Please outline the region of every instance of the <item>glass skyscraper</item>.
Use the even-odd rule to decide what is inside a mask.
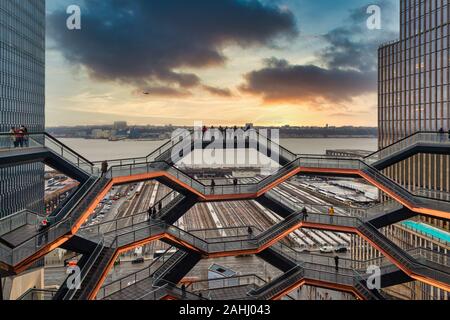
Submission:
[[[0,0],[0,132],[8,132],[12,126],[26,125],[29,132],[43,131],[45,124],[44,110],[45,106],[45,0]],[[44,184],[44,165],[39,162],[25,165],[6,168],[0,168],[0,218],[26,208],[39,212],[43,212]]]
[[[382,148],[418,131],[427,131],[450,130],[449,89],[449,66],[450,62],[449,37],[450,32],[449,17],[450,0],[400,0],[400,39],[379,47],[378,86],[379,147]],[[446,155],[419,154],[384,170],[385,174],[409,189],[413,193],[420,194],[433,190],[434,197],[450,199],[450,157]],[[449,253],[450,243],[436,237],[431,237],[427,230],[448,232],[450,228],[449,221],[428,217],[421,217],[409,222],[396,224],[383,230],[386,235],[403,248],[425,247],[440,252]],[[416,281],[395,288],[391,291],[404,299],[449,299],[449,295],[444,291]],[[369,259],[379,254],[373,248],[369,248],[359,239],[355,239],[355,258]]]

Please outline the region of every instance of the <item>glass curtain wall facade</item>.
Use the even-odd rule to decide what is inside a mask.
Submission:
[[[450,0],[400,0],[400,40],[379,47],[378,88],[379,148],[382,148],[418,131],[427,131],[450,130],[449,89],[449,34]],[[385,170],[385,174],[417,194],[429,190],[435,190],[438,197],[450,196],[450,157],[445,155],[418,154]],[[417,229],[411,228],[401,223],[386,228],[382,231],[392,240],[405,249],[424,247],[448,254],[450,243],[428,235],[424,230],[429,226],[449,232],[450,222],[439,219],[422,217],[416,219]],[[417,281],[390,289],[391,293],[405,299],[449,299],[449,293]],[[355,258],[369,259],[380,254],[375,250],[369,249],[367,244],[355,237],[353,241]]]
[[[9,132],[12,126],[26,125],[29,132],[43,131],[45,124],[44,110],[45,106],[45,0],[0,0],[0,132]],[[39,212],[43,212],[44,190],[44,164],[34,163],[10,168],[0,168],[0,218],[26,208]],[[4,138],[2,143],[9,143]]]
[[[449,68],[450,58],[449,51],[449,0],[401,0],[401,27],[400,40],[379,48],[379,147],[382,148],[418,131],[437,131],[442,128],[446,131],[450,130],[449,89]],[[449,156],[421,154],[387,169],[386,173],[413,191],[430,190],[440,191],[444,194],[450,192]],[[430,221],[444,228],[449,229],[448,223],[436,221]]]

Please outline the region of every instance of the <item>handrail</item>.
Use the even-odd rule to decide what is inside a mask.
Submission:
[[[407,262],[414,267],[418,265],[422,265],[419,261],[418,263],[417,260],[409,255],[409,254],[402,251],[400,253],[400,262],[404,263]],[[125,234],[121,234],[116,236],[113,244],[111,247],[117,247],[118,239],[119,237],[124,235]],[[186,234],[194,239],[196,238],[196,237],[189,234],[188,232],[182,231],[185,235]],[[170,229],[178,230],[178,228],[171,226]],[[425,267],[432,270],[434,269],[426,265],[423,265]],[[206,244],[210,244],[205,240],[200,240]],[[327,264],[323,266],[329,267],[333,267]],[[149,228],[148,226],[144,228],[139,229],[141,230],[144,229]],[[390,249],[394,249],[394,252],[397,251],[395,247]],[[395,256],[394,259],[399,259],[398,254],[396,258]],[[359,220],[358,218],[354,218],[352,219]],[[374,241],[377,237],[373,237]],[[298,268],[298,262],[296,262],[297,266]],[[412,260],[410,261],[407,260]],[[321,264],[316,264],[319,265]]]
[[[366,296],[366,298],[375,299],[373,300],[378,300],[378,298],[373,291],[376,290],[381,296],[381,294],[380,290],[374,289],[370,290],[367,286],[364,285],[365,281],[364,277],[355,270],[353,270],[353,285],[356,290],[358,290],[359,293],[367,295]],[[386,299],[383,297],[382,295],[382,299]]]
[[[77,190],[75,190],[71,196],[68,201],[64,202],[64,203],[57,212],[56,210],[55,212],[56,214],[53,213],[48,217],[59,218],[60,214],[65,212],[66,210],[70,210],[76,208],[72,204],[75,200],[78,204],[80,199],[79,198],[77,202],[77,195],[81,194],[85,195],[86,193],[86,188],[89,188],[89,186],[93,185],[96,180],[91,177],[91,178],[87,179],[85,183],[77,188]],[[84,197],[79,197],[82,198]]]
[[[0,237],[19,228],[25,225],[31,224],[30,221],[30,215],[37,222],[36,218],[44,219],[46,216],[36,212],[34,212],[28,209],[24,209],[13,214],[7,216],[0,219]]]
[[[376,169],[370,165],[365,163],[361,160],[358,160],[366,167],[362,171],[369,173],[373,175],[382,179],[387,180],[388,183],[396,187],[399,191],[415,198],[416,196],[410,192],[410,191],[403,187],[391,178],[381,173]],[[391,190],[395,192],[395,189],[391,188]],[[366,170],[367,168],[367,171],[363,171]],[[396,192],[396,193],[400,193],[398,192]]]
[[[189,179],[199,183],[200,184],[205,187],[207,186],[205,185],[195,178],[191,176],[182,170],[172,165],[165,161],[155,161],[151,162],[147,162],[137,163],[122,165],[114,165],[109,168],[107,174],[106,172],[106,176],[111,170],[111,177],[113,169],[118,168],[128,167],[142,165],[154,165],[161,164],[174,170],[189,178]]]
[[[57,139],[47,132],[43,131],[39,131],[35,132],[29,132],[24,135],[27,137],[39,135],[42,135],[47,137],[51,140],[55,142],[79,157],[80,158],[93,166],[93,162],[92,162],[71,148]],[[9,136],[13,135],[9,132],[0,132],[0,137],[5,136],[11,137]]]
[[[80,284],[82,284],[94,264],[100,255],[102,251],[105,247],[104,246],[104,239],[102,236],[96,247],[93,251],[88,260],[85,264],[81,270],[81,275]],[[63,300],[72,299],[76,292],[82,288],[73,288],[75,289],[68,288],[68,290],[62,299]]]
[[[289,285],[294,283],[303,278],[309,278],[314,279],[318,276],[319,280],[328,281],[336,281],[336,283],[352,286],[359,292],[364,294],[369,298],[377,299],[376,295],[363,285],[363,278],[355,271],[349,269],[350,273],[341,273],[342,269],[338,272],[324,269],[320,267],[320,265],[308,263],[301,263],[303,264],[298,264],[285,273],[257,289],[254,289],[248,292],[248,295],[261,297],[265,299],[269,299],[284,289]],[[361,292],[362,289],[365,292]]]
[[[268,140],[272,144],[291,155],[294,157],[296,157],[296,154],[289,150],[279,144],[275,142],[271,139],[265,135],[263,134],[259,131],[257,131],[257,135],[259,135]]]
[[[393,146],[403,142],[415,136],[422,134],[441,134],[440,132],[436,131],[417,131],[401,139],[394,142],[393,143],[375,151],[368,155],[363,157],[363,159],[367,159],[370,158],[376,154],[385,150],[392,147]]]
[[[291,277],[300,273],[304,272],[303,266],[300,264],[298,264],[286,272],[279,276],[275,278],[275,279],[256,289],[251,290],[247,295],[261,296],[275,289],[274,286],[278,286],[284,282],[289,280]]]
[[[276,201],[283,201],[282,203],[289,205],[295,211],[300,211],[304,207],[310,210],[321,208],[328,209],[331,205],[297,204],[280,194],[275,194],[270,191],[265,194]],[[89,229],[96,227],[100,228],[105,225],[110,225],[116,222],[123,221],[135,221],[136,217],[148,216],[148,211],[141,211],[125,217],[105,221],[88,226],[84,226],[80,228],[80,230]],[[363,212],[364,211],[370,211],[382,204],[379,204],[374,206],[365,208],[361,207],[362,208],[352,207],[351,208],[336,206],[332,206],[336,209],[341,209],[351,213],[351,212],[355,210]],[[199,232],[213,231],[234,229],[237,227],[224,227],[222,228],[213,228],[193,229],[187,230],[192,233]],[[165,196],[155,204],[152,208],[156,207],[159,202],[163,202],[165,199],[169,198],[174,194],[179,192],[173,191]],[[263,231],[261,229],[254,225],[249,226],[251,227],[254,230]],[[367,218],[366,215],[356,215],[353,217],[363,218]],[[176,197],[167,204],[168,205],[173,201],[175,201]],[[137,225],[145,221],[141,221],[136,223]],[[290,215],[294,215],[297,213],[294,212]],[[247,228],[248,226],[245,226],[241,228]],[[161,209],[164,210],[165,206]],[[134,222],[131,224],[134,225]],[[399,207],[401,206],[399,203]]]
[[[171,139],[170,139],[162,145],[148,154],[148,155],[135,158],[123,158],[107,160],[106,161],[110,162],[127,161],[137,159],[146,159],[146,160],[152,156],[154,154],[155,154],[165,147],[170,144],[182,135],[186,133],[184,130],[183,132],[181,132],[177,135],[175,137],[171,137]],[[92,163],[96,164],[100,164],[104,161],[95,161]],[[175,144],[175,145],[183,141],[183,140],[179,141]]]
[[[93,166],[94,165],[93,162],[92,162],[65,144],[48,133],[46,131],[44,134],[52,140],[58,144],[62,145],[63,147],[76,155],[80,158]],[[26,134],[29,135],[30,135],[30,133]]]
[[[195,280],[189,283],[186,287],[186,289],[192,287],[197,284],[202,283],[221,282],[227,282],[231,280],[246,278],[255,278],[261,282],[267,283],[268,282],[259,276],[260,275],[254,274],[246,274],[242,275],[238,274],[239,275],[234,275],[230,277],[221,278],[205,279]],[[193,291],[197,291],[194,289],[193,287]],[[217,289],[216,288],[213,288],[213,289]],[[220,289],[221,288],[217,288],[218,289]]]
[[[310,252],[306,253],[298,251],[290,246],[283,243],[278,243],[270,247],[278,253],[290,259],[313,263],[317,264],[334,265],[334,257],[316,254]],[[359,270],[371,265],[376,264],[380,266],[388,266],[395,265],[385,256],[378,257],[365,260],[350,259],[348,258],[340,257],[339,262],[340,268],[355,268]],[[432,254],[439,256],[441,261],[446,259],[450,265],[450,255],[433,251],[427,248],[413,248],[404,251],[407,253],[417,261],[416,255],[427,259],[427,256],[422,254],[422,251],[429,252],[430,256]],[[440,263],[429,259],[427,260],[434,263]]]
[[[158,283],[161,279],[161,281],[164,281],[163,277],[173,270],[180,261],[184,259],[187,255],[187,252],[184,251],[179,249],[158,268],[152,275],[153,279],[157,281],[154,283]]]
[[[98,292],[97,297],[103,293],[103,296],[100,298],[104,298],[108,297],[117,292],[123,290],[122,285],[122,281],[131,277],[134,277],[135,281],[132,283],[135,284],[141,282],[148,278],[144,278],[138,281],[136,281],[137,277],[137,275],[148,270],[149,277],[151,276],[151,271],[150,271],[153,266],[161,260],[163,260],[165,256],[173,247],[174,246],[170,246],[169,248],[165,250],[163,254],[159,256],[155,259],[146,267],[122,277],[115,280],[102,286],[100,289],[99,294]],[[106,295],[107,288],[114,286],[114,285],[118,283],[120,284],[119,289],[119,290],[113,292]]]
[[[369,164],[365,163],[361,158],[358,159],[327,157],[326,160],[331,160],[344,161],[345,167],[349,166],[348,163],[350,163],[350,167],[356,166],[361,170],[379,180],[380,183],[385,184],[394,192],[414,202],[421,199],[436,200],[415,195],[385,175],[380,172]],[[238,187],[252,186],[256,186],[257,190],[251,190],[252,192],[259,190],[259,187],[263,187],[267,181],[271,181],[277,178],[282,173],[284,173],[291,168],[295,168],[292,165],[297,161],[299,161],[298,165],[302,165],[300,157],[278,170],[275,174],[268,176],[264,179],[256,183],[241,185]],[[155,161],[157,162],[145,163],[142,164],[147,166],[147,171],[149,165],[162,164],[165,168],[165,170],[169,169],[181,174],[193,184],[196,183],[200,190],[203,188],[203,192],[205,192],[207,187],[200,181],[188,175],[187,173],[164,161]],[[56,227],[60,227],[60,223],[68,221],[71,219],[70,214],[69,216],[48,229],[33,236],[21,242],[17,248],[32,239],[37,237],[45,232],[54,231]],[[70,151],[71,149],[61,143],[50,135],[45,134],[45,136]],[[308,158],[303,158],[308,160],[315,159],[323,160],[323,157],[312,157]],[[117,167],[113,166],[108,171],[112,178],[113,175],[113,168]],[[132,165],[128,165],[124,166],[117,166],[121,168],[128,167],[132,170]],[[83,157],[74,152],[75,155],[81,159],[85,159]],[[78,201],[76,205],[78,205],[83,198]],[[5,133],[10,137],[11,133]],[[28,137],[34,133],[29,133]],[[306,165],[311,164],[306,161]],[[93,188],[92,186],[88,192]],[[416,135],[421,133],[415,133]],[[215,186],[218,188],[221,186]]]
[[[200,248],[209,252],[211,246],[223,246],[224,250],[227,244],[234,243],[248,243],[252,242],[254,246],[259,247],[268,241],[264,241],[264,237],[273,236],[277,231],[287,227],[291,221],[287,220],[280,223],[273,231],[270,235],[263,234],[250,238],[217,242],[211,242],[207,239],[203,239],[196,236],[191,232],[186,231],[172,225],[168,225],[163,222],[155,223],[150,225],[146,225],[137,229],[120,234],[115,237],[115,241],[120,237],[139,232],[139,231],[154,227],[158,227],[167,232],[175,231],[175,236],[182,236],[183,234],[193,239],[191,241]],[[394,252],[397,256],[396,260],[399,258],[413,267],[419,265],[431,270],[436,270],[439,272],[443,272],[426,264],[422,263],[404,251],[398,248],[395,244],[391,243],[388,239],[379,233],[378,230],[369,223],[364,221],[357,217],[341,216],[337,215],[332,217],[336,221],[343,219],[347,221],[354,221],[350,224],[359,230],[362,226],[366,226],[363,231],[369,232],[372,237],[373,238],[377,237],[381,239],[380,241],[388,241],[389,252]],[[325,222],[331,219],[330,215],[322,214],[317,214],[311,213],[308,222],[313,217],[325,218]],[[296,214],[291,215],[291,219],[296,217],[301,217],[301,214],[296,213]],[[115,230],[109,234],[117,232]],[[239,229],[243,227],[235,227]],[[108,232],[104,235],[107,236]]]
[[[33,295],[37,293],[38,294],[50,295],[52,297],[56,294],[57,290],[41,289],[31,288],[29,289],[19,297],[15,300],[27,300],[29,299],[25,299],[28,295],[32,295],[30,296],[33,298]],[[37,300],[41,300],[43,299],[39,299]],[[33,299],[31,299],[31,300],[35,300]]]
[[[367,158],[350,159],[352,158],[330,157],[329,156],[323,157],[318,157],[317,155],[313,157],[308,157],[309,160],[314,159],[341,160],[339,161],[358,161],[364,167],[366,167],[369,171],[373,171],[374,175],[381,176],[386,180],[394,184],[397,193],[399,192],[405,194],[409,196],[418,197],[429,199],[429,198],[421,196],[414,195],[381,173],[370,165],[363,161],[363,160]],[[186,178],[191,181],[197,183],[204,191],[207,186],[206,186],[200,181],[192,177],[187,173],[164,161],[156,161],[152,162],[136,163],[124,165],[119,165],[111,167],[109,171],[112,177],[112,168],[123,168],[130,167],[130,170],[132,170],[132,166],[148,164],[153,164],[162,163],[169,167],[170,169],[182,174]],[[305,159],[303,155],[297,158],[297,159],[282,167],[275,173],[266,177],[257,183],[253,184],[245,184],[245,186],[257,185],[259,187],[264,186],[266,182],[272,180],[282,173],[286,172],[289,168],[296,161],[303,159]],[[65,147],[67,147],[54,138],[48,135],[51,139]],[[410,136],[418,135],[425,132],[418,132]],[[217,185],[216,187],[220,188],[221,186]],[[222,186],[228,186],[227,184]],[[74,153],[78,156],[80,155]]]
[[[163,285],[160,286],[156,285],[153,286],[157,289],[145,294],[137,299],[138,300],[142,300],[149,296],[153,294],[153,295],[156,299],[156,292],[162,291],[164,290],[169,291],[176,292],[176,294],[182,297],[187,298],[188,296],[192,299],[193,298],[197,300],[208,300],[204,297],[201,297],[192,292],[184,291],[177,287],[177,285],[168,281],[165,281]]]
[[[32,132],[25,134],[26,142],[24,146],[18,147],[10,145],[9,147],[4,149],[0,151],[9,150],[32,150],[39,147],[44,149],[58,157],[62,158],[69,163],[70,163],[78,168],[82,171],[87,174],[94,174],[95,171],[93,163],[83,156],[78,153],[74,150],[49,134],[45,132],[36,133]],[[0,133],[0,138],[7,135],[10,137],[13,135],[10,133]]]
[[[50,235],[53,233],[54,238],[58,238],[64,234],[64,233],[69,231],[73,223],[69,221],[71,221],[74,217],[69,214],[68,215],[47,228],[38,232],[35,234],[21,241],[18,245],[8,251],[11,256],[12,265],[15,265],[14,253],[19,251],[24,246],[28,243],[33,240],[37,241],[37,239],[43,238],[45,234]],[[71,209],[72,212],[77,209],[80,204],[84,201],[86,197],[102,178],[97,178],[96,182],[90,185],[89,189],[84,192],[83,196],[80,197]],[[69,222],[70,222],[70,225],[64,225]],[[32,247],[36,247],[35,243]],[[63,228],[65,230],[59,230]]]
[[[160,219],[164,216],[163,215],[167,214],[167,210],[169,210],[172,208],[181,201],[185,199],[185,196],[173,190],[173,191],[168,194],[159,201],[153,205],[152,209],[158,210],[156,211],[155,219]],[[164,207],[163,205],[164,201],[171,198],[173,195],[173,199],[171,199]],[[161,205],[161,211],[160,209],[159,211],[157,206]],[[177,195],[175,197],[175,194],[179,194]]]
[[[96,161],[92,162],[69,147],[48,133],[46,132],[29,132],[26,136],[37,135],[43,135],[49,138],[56,143],[62,146],[66,149],[73,153],[77,156],[93,166],[102,162],[103,161]],[[380,152],[415,136],[422,134],[443,134],[436,131],[417,131],[387,146],[375,151],[368,155],[361,158],[362,159],[367,159]],[[145,156],[137,157],[139,159],[149,158],[153,154],[157,153],[161,149],[174,141],[178,137],[186,132],[180,132],[178,135],[172,138],[164,144],[153,151],[149,155]],[[269,141],[273,144],[279,147],[283,150],[293,155],[300,156],[306,156],[306,154],[296,154],[276,143],[266,136],[259,132],[255,131],[256,135],[260,135]],[[116,159],[108,160],[112,162],[124,160],[122,161],[137,159],[135,158],[125,158],[121,159]],[[0,136],[11,136],[11,133],[0,133]],[[325,156],[330,159],[334,157]],[[176,143],[182,142],[181,140]],[[190,132],[192,133],[192,129]]]
[[[167,287],[168,287],[168,285],[167,283],[159,287],[156,287],[156,289],[149,292],[136,299],[137,300],[142,300],[146,297],[153,294],[153,297],[154,295],[156,298],[156,293],[163,290]]]

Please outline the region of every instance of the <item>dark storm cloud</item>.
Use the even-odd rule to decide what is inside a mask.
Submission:
[[[348,101],[355,97],[377,91],[377,50],[380,44],[389,40],[395,39],[396,35],[393,15],[398,14],[389,1],[380,1],[379,5],[382,13],[382,30],[368,30],[366,22],[368,18],[367,9],[368,5],[350,11],[348,18],[343,25],[330,31],[320,38],[325,40],[326,46],[317,53],[318,59],[317,63],[325,67],[310,65],[290,65],[288,61],[274,58],[266,60],[264,68],[248,73],[245,77],[246,82],[240,88],[247,92],[262,96],[266,102],[277,101],[297,102],[306,101],[314,103],[326,102],[337,103]]]
[[[233,95],[230,89],[226,88],[220,88],[209,86],[204,85],[203,88],[205,90],[211,94],[224,97],[230,97]]]
[[[243,91],[262,96],[266,102],[305,102],[320,103],[322,99],[338,103],[348,101],[353,97],[369,92],[373,91],[373,85],[376,78],[376,73],[372,72],[363,73],[355,70],[326,69],[311,65],[291,65],[285,60],[278,60],[273,58],[266,61],[266,67],[260,70],[249,73],[245,76],[247,82],[241,88]]]
[[[65,26],[68,15],[63,11],[53,11],[48,18],[49,35],[54,40],[67,60],[76,65],[87,67],[92,76],[98,79],[125,82],[141,88],[151,85],[187,88],[197,86],[202,82],[195,74],[178,71],[184,67],[201,68],[224,63],[226,59],[221,50],[227,45],[234,44],[244,47],[255,45],[270,45],[277,36],[295,36],[297,31],[295,18],[291,12],[263,4],[257,0],[154,0],[88,0],[82,6],[82,31],[70,31]]]

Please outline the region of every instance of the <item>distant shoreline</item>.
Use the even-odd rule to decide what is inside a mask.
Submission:
[[[376,136],[326,136],[328,137],[320,136],[302,136],[300,137],[280,137],[280,139],[378,139],[378,137]],[[102,138],[93,138],[77,137],[55,136],[55,138],[60,139],[72,139],[95,140],[102,140],[111,142],[130,141],[155,141],[153,142],[164,141],[165,141],[170,139],[144,139],[146,138],[138,139],[130,139],[130,138],[115,140],[110,140]]]

